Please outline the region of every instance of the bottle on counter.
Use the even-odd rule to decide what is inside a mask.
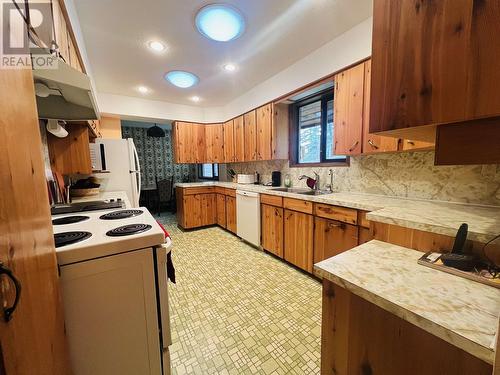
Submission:
[[[254,177],[254,183],[255,185],[259,185],[260,183],[260,176],[258,172],[256,171],[255,170]]]

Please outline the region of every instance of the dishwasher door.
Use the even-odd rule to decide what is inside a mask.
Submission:
[[[254,246],[260,247],[260,229],[261,225],[260,210],[260,197],[258,193],[236,190],[237,234],[237,235]]]

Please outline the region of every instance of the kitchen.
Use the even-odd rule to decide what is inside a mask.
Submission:
[[[187,2],[151,1],[148,6],[132,1],[61,0],[28,1],[4,0],[2,23],[2,55],[19,57],[3,61],[0,70],[1,144],[0,262],[3,315],[0,331],[0,374],[187,374],[244,373],[275,374],[500,374],[498,327],[500,314],[500,126],[498,47],[493,37],[499,32],[500,10],[496,1],[445,2],[368,0],[331,2],[323,0]],[[32,66],[7,66],[6,61],[31,61]]]

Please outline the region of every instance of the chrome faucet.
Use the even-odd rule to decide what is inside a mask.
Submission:
[[[325,186],[330,190],[328,191],[333,192],[333,182],[334,176],[333,169],[329,169],[330,182],[331,183]]]

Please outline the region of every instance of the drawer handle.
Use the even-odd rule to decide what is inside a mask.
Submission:
[[[415,145],[415,142],[410,140],[408,140],[407,143],[413,146]]]
[[[380,148],[376,145],[374,143],[370,138],[368,141],[368,143],[369,145],[376,149]]]
[[[12,315],[16,309],[18,304],[21,292],[21,285],[18,279],[14,275],[12,271],[0,262],[0,275],[5,275],[13,282],[15,289],[15,298],[13,303],[11,307],[3,307],[4,317],[4,322],[8,322],[12,319]]]
[[[359,143],[359,141],[356,141],[351,147],[349,150],[351,152],[356,148]]]

